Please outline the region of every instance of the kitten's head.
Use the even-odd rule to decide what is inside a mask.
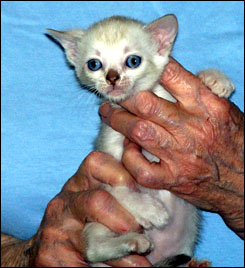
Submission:
[[[63,32],[48,29],[48,32],[64,47],[69,63],[75,67],[76,73],[82,84],[86,85],[88,88],[95,89],[107,99],[116,102],[123,100],[141,90],[148,90],[152,89],[162,73],[164,66],[168,63],[168,59],[177,31],[177,21],[175,15],[167,15],[147,25],[145,25],[138,21],[124,17],[116,16],[105,19],[93,25],[85,31],[83,30],[75,30]]]

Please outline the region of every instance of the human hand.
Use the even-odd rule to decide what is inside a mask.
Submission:
[[[139,231],[140,227],[133,217],[107,192],[97,188],[101,182],[112,185],[124,184],[133,189],[137,189],[134,181],[122,165],[111,156],[100,152],[93,152],[85,159],[74,176],[70,178],[61,191],[48,205],[43,219],[39,229],[36,235],[31,241],[33,245],[29,251],[34,257],[31,266],[58,267],[64,266],[69,267],[83,267],[87,266],[85,252],[85,246],[82,234],[83,229],[87,221],[94,221],[102,223],[113,231],[120,234],[131,231]],[[152,265],[143,256],[131,255],[118,260],[107,261],[108,265],[122,267],[148,267]]]
[[[146,187],[157,189],[166,189],[183,198],[194,205],[206,210],[219,213],[229,227],[242,237],[244,233],[244,130],[244,117],[241,111],[232,103],[215,95],[195,76],[187,71],[171,58],[169,63],[166,67],[160,82],[177,100],[176,104],[160,98],[148,91],[144,91],[121,103],[122,109],[117,109],[105,103],[100,109],[102,120],[116,130],[120,132],[129,139],[125,147],[125,151],[122,160],[124,165],[136,179],[138,183]],[[160,163],[151,163],[142,155],[140,146],[160,159]]]

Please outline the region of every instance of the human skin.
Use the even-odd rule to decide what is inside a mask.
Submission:
[[[50,201],[47,207],[41,224],[37,234],[27,241],[23,241],[3,234],[1,234],[1,267],[60,267],[64,266],[69,267],[88,267],[84,254],[85,250],[84,240],[81,234],[84,227],[87,222],[96,221],[105,225],[115,232],[121,234],[132,231],[142,231],[140,227],[132,215],[127,212],[108,192],[98,188],[101,182],[112,185],[125,185],[137,191],[137,187],[132,177],[119,162],[109,155],[99,152],[92,152],[83,162],[76,173],[68,180],[59,194]],[[119,260],[114,260],[107,263],[113,266],[124,267],[149,267],[151,266],[145,257],[136,255],[131,255]]]
[[[100,109],[102,120],[114,129],[127,137],[122,162],[138,183],[146,187],[156,189],[167,189],[196,206],[205,210],[218,213],[223,219],[227,226],[244,239],[244,116],[237,106],[225,98],[220,98],[214,94],[202,83],[200,79],[184,69],[181,65],[171,58],[160,80],[161,84],[177,99],[176,104],[160,98],[146,90],[119,104],[125,109],[117,109],[108,103],[103,104]],[[151,163],[141,154],[141,147],[161,159],[159,163]]]

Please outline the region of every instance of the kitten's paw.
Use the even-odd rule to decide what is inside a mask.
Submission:
[[[129,253],[134,252],[140,254],[152,251],[154,247],[154,245],[152,241],[145,235],[139,234],[135,234],[133,237],[126,242],[126,246],[128,247],[128,251]]]
[[[208,69],[203,71],[202,71],[197,74],[198,76],[205,85],[210,88],[212,92],[220,97],[223,97],[228,98],[231,94],[234,91],[235,87],[231,80],[223,73],[218,70],[212,69]]]
[[[151,216],[150,214],[150,222],[156,227],[160,229],[166,226],[169,220],[169,216],[166,210],[164,209],[165,210],[161,210],[158,214],[156,213],[155,215],[153,212]]]
[[[152,228],[153,225],[152,224],[150,221],[151,220],[148,220],[138,215],[134,215],[136,220],[143,228],[147,230]]]
[[[147,209],[148,210],[145,210],[143,214],[135,214],[136,221],[142,226],[145,228],[143,229],[149,229],[153,227],[151,226],[155,226],[157,228],[162,228],[167,225],[169,218],[169,216],[163,204],[157,200],[153,199],[151,201],[151,205],[149,206],[148,204]]]

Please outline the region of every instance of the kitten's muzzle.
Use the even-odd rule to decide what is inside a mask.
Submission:
[[[116,70],[112,69],[110,69],[107,74],[106,76],[106,80],[109,85],[113,85],[113,87],[116,83],[118,79],[119,80],[120,79],[120,75],[119,74]]]

